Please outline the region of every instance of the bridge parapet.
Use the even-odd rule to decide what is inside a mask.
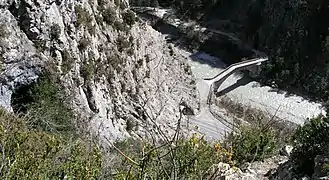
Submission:
[[[232,74],[237,71],[240,71],[244,69],[250,69],[254,71],[252,75],[256,75],[255,74],[260,72],[260,68],[259,66],[264,62],[268,60],[268,58],[256,58],[258,59],[253,59],[240,62],[232,64],[223,71],[214,77],[205,79],[211,86],[210,91],[214,92],[215,93],[216,93],[222,83]],[[208,93],[211,94],[210,92]]]

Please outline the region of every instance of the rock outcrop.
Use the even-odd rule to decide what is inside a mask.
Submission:
[[[102,138],[106,137],[112,141],[132,135],[146,137],[151,133],[161,134],[160,132],[168,134],[174,131],[177,122],[180,117],[180,104],[186,104],[193,112],[198,110],[198,98],[193,77],[190,68],[173,47],[167,45],[163,36],[141,21],[137,22],[133,12],[129,10],[129,5],[127,1],[82,0],[78,1],[70,0],[59,1],[41,0],[0,0],[0,40],[1,80],[0,84],[1,92],[0,105],[6,109],[12,112],[12,93],[36,80],[44,69],[52,67],[56,70],[68,103],[78,116],[86,120],[89,128]]]

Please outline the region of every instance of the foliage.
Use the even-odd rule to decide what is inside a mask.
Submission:
[[[54,81],[54,79],[49,76],[45,76],[40,78],[38,82],[30,87],[27,93],[26,97],[30,97],[31,99],[23,105],[27,110],[26,114],[29,121],[30,126],[36,129],[46,131],[52,132],[73,133],[74,128],[73,125],[73,114],[69,108],[63,104],[63,96],[59,92],[59,88]]]
[[[120,71],[123,63],[124,63],[124,59],[120,57],[120,55],[116,53],[112,54],[111,54],[107,56],[107,60],[109,63],[115,70]]]
[[[79,26],[91,24],[91,16],[81,5],[77,5],[78,6],[75,6],[76,21],[75,23],[76,27],[81,27]]]
[[[326,117],[319,116],[321,117],[314,118],[310,120],[303,125],[298,128],[293,138],[294,142],[294,148],[292,153],[291,158],[295,163],[298,167],[298,171],[304,172],[310,175],[313,173],[314,165],[314,158],[318,155],[322,155],[329,152],[329,119]]]
[[[117,16],[115,11],[110,5],[109,7],[102,11],[102,14],[104,22],[110,25],[112,25],[115,21],[117,18]]]
[[[120,6],[121,2],[121,0],[114,0],[114,3],[117,7]]]
[[[277,152],[278,148],[279,137],[277,132],[270,128],[263,127],[258,125],[243,125],[239,127],[239,132],[235,134],[231,133],[225,143],[232,146],[233,152],[233,158],[237,165],[242,165],[247,162],[259,161],[269,157],[273,155]]]
[[[123,21],[130,26],[134,25],[136,21],[136,17],[134,12],[130,10],[128,10],[122,14]]]
[[[118,50],[121,52],[125,49],[128,49],[126,48],[130,47],[130,45],[131,43],[127,40],[128,39],[122,36],[119,36],[117,39],[116,43],[117,45]]]
[[[287,122],[274,116],[270,116],[265,112],[245,106],[240,103],[233,101],[225,96],[221,96],[223,97],[216,99],[216,105],[227,108],[228,112],[235,115],[234,119],[230,123],[237,129],[236,132],[230,133],[225,141],[225,144],[231,145],[233,149],[233,158],[239,166],[247,162],[257,161],[262,160],[276,154],[286,143],[290,142],[290,137],[294,134],[294,130],[297,126],[292,123]]]
[[[96,146],[80,139],[74,139],[55,133],[51,133],[38,130],[32,129],[26,124],[24,119],[19,118],[7,113],[3,110],[0,110],[0,149],[2,156],[0,175],[0,179],[66,179],[88,179],[97,178],[100,174],[102,163],[100,151]]]
[[[94,64],[92,61],[87,61],[89,62],[84,62],[81,67],[80,72],[82,76],[85,80],[89,81],[91,80],[93,76],[95,71]]]
[[[40,39],[35,39],[37,40],[33,40],[34,45],[38,50],[43,51],[47,49],[47,44],[46,40]]]
[[[88,23],[87,28],[88,32],[92,35],[95,35],[96,31],[96,27],[94,24],[94,26],[90,23]]]
[[[57,24],[53,24],[50,28],[50,38],[53,40],[57,40],[60,36],[61,30],[59,25]]]
[[[126,6],[125,1],[122,0],[120,3],[120,9],[124,10],[125,9],[127,8],[127,4]]]
[[[324,163],[322,167],[323,171],[329,176],[329,163]]]
[[[90,41],[86,38],[84,37],[79,41],[78,48],[81,52],[82,51],[86,49],[89,45]]]
[[[61,52],[62,56],[62,65],[61,67],[64,74],[65,72],[65,74],[69,72],[73,67],[74,62],[74,58],[72,58],[70,54],[67,50],[64,50]]]
[[[204,178],[208,169],[214,164],[220,162],[225,162],[232,163],[231,159],[232,155],[230,150],[227,150],[221,147],[219,142],[212,146],[200,136],[194,134],[191,138],[178,140],[172,143],[176,145],[162,144],[164,145],[155,146],[149,143],[133,144],[128,141],[121,142],[115,145],[132,159],[132,161],[124,159],[115,165],[116,168],[115,179],[143,179],[145,178],[150,179],[169,179],[174,176],[180,179],[199,179]]]
[[[116,20],[113,25],[115,29],[119,31],[123,31],[127,32],[129,29],[127,25],[122,22],[118,20]]]

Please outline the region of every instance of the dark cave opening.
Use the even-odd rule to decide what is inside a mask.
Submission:
[[[15,114],[26,114],[28,109],[28,105],[34,102],[34,98],[32,96],[32,90],[36,83],[32,83],[28,85],[24,85],[15,90],[12,95],[11,100],[11,105]]]

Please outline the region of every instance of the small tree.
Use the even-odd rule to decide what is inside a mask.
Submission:
[[[299,171],[307,174],[312,175],[314,167],[314,158],[318,155],[322,155],[329,152],[329,119],[326,117],[319,116],[321,117],[314,118],[305,123],[304,126],[300,126],[297,130],[293,138],[295,145],[291,157],[293,161],[297,166]]]
[[[136,18],[135,13],[133,11],[130,10],[126,11],[123,15],[123,19],[125,23],[131,26],[134,24],[135,24]]]

